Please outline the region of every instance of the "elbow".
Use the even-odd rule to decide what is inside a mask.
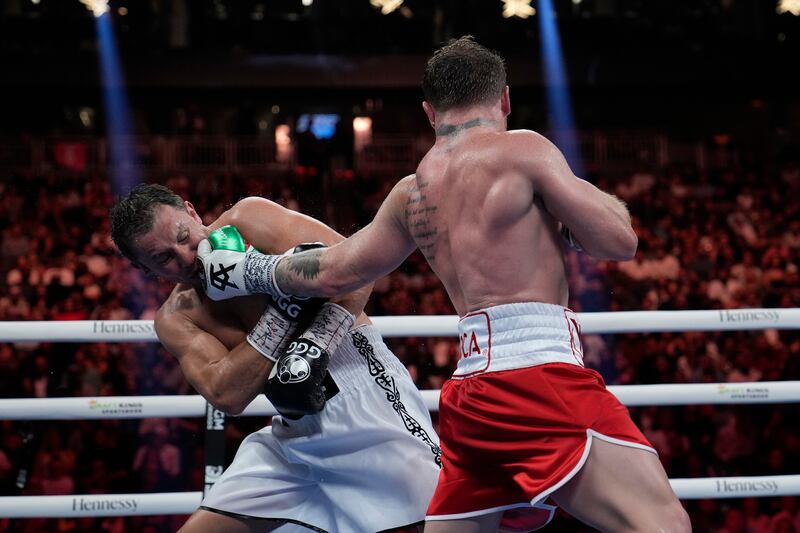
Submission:
[[[631,260],[634,258],[638,245],[638,237],[632,228],[627,228],[627,232],[626,230],[619,240],[619,245],[618,256],[614,260],[621,261],[626,261]]]
[[[241,414],[249,404],[250,403],[236,403],[226,404],[225,408],[218,409],[223,412],[228,416],[237,416]]]
[[[206,398],[209,403],[216,409],[224,413],[229,416],[236,416],[241,414],[249,404],[251,402],[241,398],[237,398],[231,395],[217,394],[212,394],[210,398]]]
[[[638,245],[638,238],[632,229],[628,228],[628,230],[621,232],[613,237],[610,236],[603,240],[600,246],[594,249],[588,249],[587,252],[595,258],[600,260],[621,261],[628,261],[634,258]]]

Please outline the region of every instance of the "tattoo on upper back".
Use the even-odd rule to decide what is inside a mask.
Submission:
[[[476,118],[458,125],[446,124],[442,124],[436,127],[435,132],[436,136],[447,136],[454,135],[468,129],[484,125],[490,125],[495,122],[479,118]]]
[[[428,260],[435,260],[435,246],[439,232],[438,227],[431,217],[437,212],[438,206],[429,202],[426,193],[429,183],[417,172],[413,187],[409,190],[404,212],[408,230],[418,246]]]

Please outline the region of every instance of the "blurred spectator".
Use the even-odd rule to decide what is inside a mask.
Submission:
[[[180,449],[169,441],[169,430],[167,425],[162,419],[147,419],[142,422],[139,432],[143,440],[134,457],[132,469],[139,476],[142,489],[147,492],[164,492],[175,491],[178,486],[178,478],[181,472],[181,454]]]
[[[797,164],[790,164],[774,173],[731,166],[718,171],[694,169],[643,169],[622,180],[600,179],[629,204],[640,247],[632,262],[598,262],[571,250],[566,255],[571,287],[570,304],[578,311],[676,310],[757,307],[800,307],[800,207],[789,199],[800,197]],[[109,237],[107,214],[113,198],[103,177],[56,173],[0,177],[0,320],[151,320],[170,289],[116,256]],[[38,446],[27,494],[202,490],[202,427],[195,421],[126,420],[50,424]],[[708,332],[584,336],[585,364],[601,372],[608,384],[745,382],[800,379],[800,333],[773,329],[760,332]],[[724,407],[704,406],[630,408],[673,477],[782,474],[800,469],[800,438],[795,427],[800,415],[797,405]],[[100,396],[193,393],[175,360],[156,344],[0,344],[0,397]],[[242,196],[261,193],[292,209],[309,209],[342,224],[337,230],[349,235],[371,218],[395,181],[350,172],[329,197],[302,192],[316,189],[327,169],[310,167],[246,179],[229,173],[163,176],[163,180],[214,218]],[[797,498],[686,502],[696,531],[800,531]],[[450,314],[454,311],[441,284],[419,254],[414,254],[395,272],[377,282],[367,311],[375,315]],[[460,356],[456,339],[389,339],[387,341],[421,388],[440,388]],[[27,522],[24,531],[174,531],[178,525],[163,517]],[[13,465],[24,449],[15,422],[0,422],[0,488],[5,494],[12,490]],[[176,118],[182,131],[196,133],[206,128],[204,113],[189,105]],[[257,419],[235,419],[247,431],[231,429],[229,452],[234,452],[237,439],[265,422]],[[352,204],[345,213],[337,213],[336,198]],[[310,146],[310,159],[319,166],[319,154]]]

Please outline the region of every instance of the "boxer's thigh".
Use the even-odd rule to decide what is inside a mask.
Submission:
[[[180,529],[178,533],[246,533],[269,532],[280,526],[283,522],[274,520],[240,517],[199,509],[194,513]]]
[[[493,533],[497,532],[504,511],[499,511],[469,518],[449,520],[430,520],[425,523],[424,533]]]
[[[646,450],[608,442],[593,437],[587,461],[578,473],[561,488],[552,494],[552,498],[565,510],[576,518],[600,530],[609,532],[644,531],[682,532],[691,530],[687,516],[671,487],[666,474],[656,454]]]

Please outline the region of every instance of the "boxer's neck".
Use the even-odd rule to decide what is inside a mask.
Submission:
[[[506,127],[506,121],[504,116],[492,108],[482,107],[473,107],[465,109],[453,109],[436,115],[435,131],[437,138],[453,138],[467,131],[480,129],[498,131],[505,131]]]

